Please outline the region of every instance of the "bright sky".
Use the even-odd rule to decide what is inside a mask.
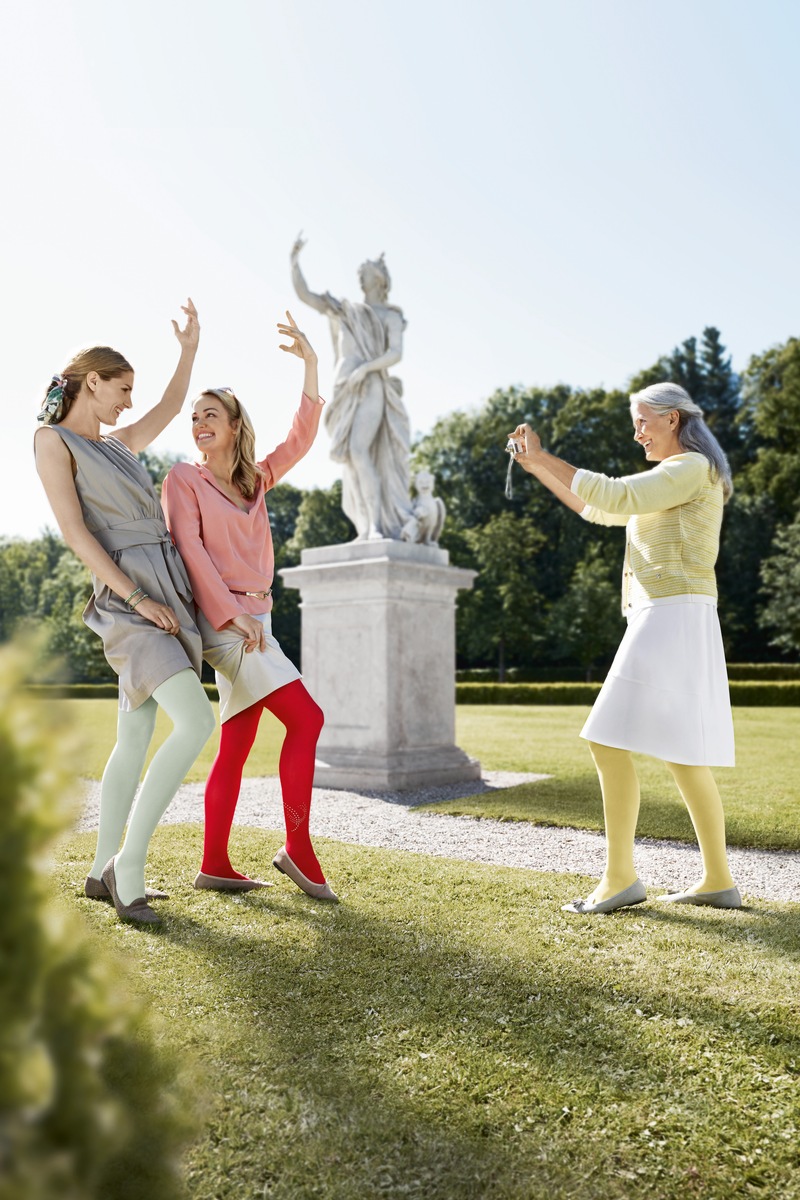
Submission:
[[[135,0],[4,0],[0,15],[1,295],[6,451],[0,496],[0,533],[33,537],[52,520],[32,464],[31,437],[44,385],[78,347],[100,342],[117,346],[136,367],[134,405],[141,409],[158,399],[178,357],[170,323],[188,293],[199,307],[203,334],[193,384],[234,387],[254,418],[262,454],[283,438],[299,395],[301,364],[278,351],[275,326],[288,306],[319,352],[323,395],[331,392],[332,358],[326,319],[301,305],[290,284],[289,249],[301,228],[309,241],[301,260],[311,289],[359,299],[357,267],[383,251],[408,324],[400,375],[414,431],[427,432],[437,417],[513,383],[617,386],[685,337],[716,323],[739,369],[751,355],[798,332],[800,157],[797,153],[799,6],[791,0],[672,0],[668,5],[629,0],[311,0],[289,4],[268,0]],[[337,476],[325,433],[288,480],[301,487],[330,484]],[[155,446],[190,455],[189,416],[178,418]]]

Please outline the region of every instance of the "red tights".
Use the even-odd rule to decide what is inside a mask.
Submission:
[[[228,841],[239,794],[244,766],[254,742],[262,712],[266,708],[280,720],[286,729],[279,765],[286,831],[286,851],[295,864],[313,883],[325,883],[325,878],[312,847],[309,832],[309,818],[316,746],[324,721],[323,713],[299,679],[273,692],[222,724],[219,750],[211,769],[205,789],[205,829],[202,871],[206,874],[227,878],[246,878],[232,868],[228,853]]]

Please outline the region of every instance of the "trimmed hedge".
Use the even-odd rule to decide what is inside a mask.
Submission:
[[[727,666],[728,677],[730,681],[747,681],[751,682],[762,681],[800,681],[800,663],[732,663]]]
[[[118,685],[114,683],[67,683],[63,684],[28,684],[25,689],[29,694],[37,698],[62,699],[95,699],[118,698]],[[215,684],[203,683],[203,687],[210,700],[218,701],[218,690]]]
[[[779,707],[800,705],[800,681],[793,682],[783,681],[765,682],[732,680],[730,684],[731,704],[744,707]]]
[[[557,705],[592,705],[601,687],[601,683],[568,684],[499,683],[456,683],[456,702],[460,704]],[[749,707],[783,707],[800,706],[800,682],[734,682],[730,684],[731,703],[736,706]]]
[[[456,683],[456,702],[462,704],[567,705],[592,705],[602,685],[600,682],[582,683],[562,682],[542,683],[509,682],[502,684],[495,682],[460,682]],[[796,681],[778,681],[738,680],[732,678],[730,684],[731,701],[733,705],[751,707],[783,707],[800,706],[800,678]],[[28,685],[26,692],[40,699],[88,699],[117,698],[119,692],[115,684],[89,684]],[[218,690],[214,684],[202,684],[210,700],[218,701]]]
[[[460,704],[560,705],[592,705],[602,685],[598,683],[579,684],[571,683],[456,683],[456,702]]]
[[[800,663],[729,663],[727,667],[728,677],[730,681],[800,681]],[[506,670],[506,683],[586,683],[586,671],[578,667],[563,666],[559,667],[511,667]],[[497,683],[497,669],[493,667],[456,670],[456,683]],[[604,680],[608,668],[598,668],[593,671],[595,678],[592,682]]]
[[[510,667],[506,669],[506,683],[586,683],[586,669],[575,666],[562,666],[560,667]],[[456,671],[456,681],[474,683],[498,683],[497,667],[465,669]],[[593,673],[597,681],[601,681],[605,678],[607,667],[596,669]]]

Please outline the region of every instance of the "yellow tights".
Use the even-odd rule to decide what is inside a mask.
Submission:
[[[591,742],[589,746],[598,773],[603,799],[607,846],[607,860],[605,872],[590,898],[595,902],[605,900],[630,886],[637,878],[633,857],[634,838],[640,802],[639,783],[631,752]],[[688,890],[701,892],[723,890],[735,885],[727,861],[724,815],[720,795],[710,769],[705,766],[691,766],[666,762],[690,814],[700,848],[703,867],[703,878]]]

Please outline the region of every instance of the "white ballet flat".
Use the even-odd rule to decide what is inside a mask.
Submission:
[[[742,907],[742,900],[738,887],[734,886],[723,890],[704,892],[680,891],[658,896],[658,901],[665,903],[688,904],[726,909],[736,909]]]
[[[609,913],[618,909],[638,904],[646,900],[646,889],[644,884],[638,879],[627,888],[603,901],[595,902],[582,899],[578,899],[562,906],[562,911],[580,914],[602,913]]]

